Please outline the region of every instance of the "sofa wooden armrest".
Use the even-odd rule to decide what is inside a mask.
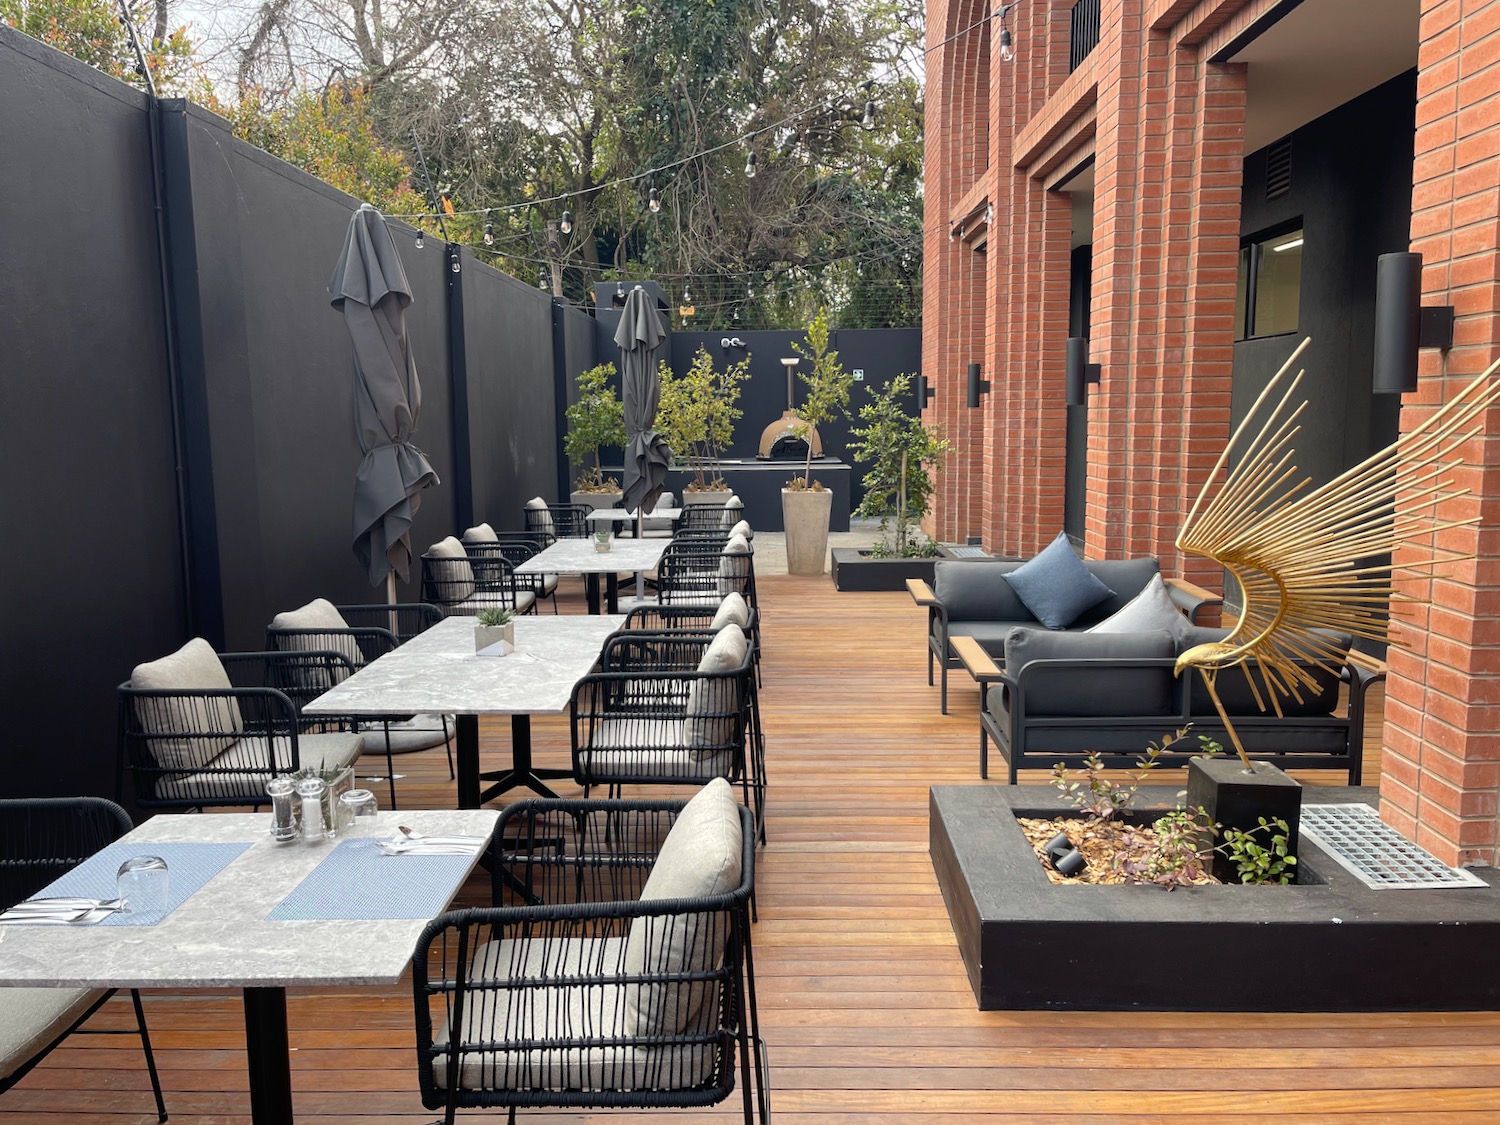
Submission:
[[[934,592],[927,582],[921,579],[906,579],[906,586],[908,591],[917,605],[927,607],[939,604],[939,600]]]
[[[951,646],[965,669],[974,680],[982,685],[1000,680],[1003,674],[999,666],[992,657],[975,638],[967,636],[957,636],[950,639]]]
[[[1164,583],[1173,601],[1193,623],[1198,623],[1199,615],[1203,610],[1223,606],[1222,596],[1182,578],[1164,578]]]

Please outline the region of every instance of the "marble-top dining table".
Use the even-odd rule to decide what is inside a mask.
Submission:
[[[475,855],[383,856],[373,840],[395,836],[398,822],[424,834],[489,837],[499,814],[490,810],[405,810],[356,819],[341,839],[279,843],[270,839],[270,814],[156,815],[107,849],[107,883],[112,886],[117,853],[161,853],[195,889],[155,924],[50,924],[0,927],[0,986],[185,989],[236,987],[243,990],[252,1121],[259,1125],[289,1125],[294,1122],[285,988],[292,986],[393,985],[401,980],[425,925],[444,910],[481,857]],[[89,877],[87,862],[62,879]]]
[[[515,618],[515,651],[505,656],[478,655],[474,649],[474,617],[451,616],[375,660],[302,708],[305,715],[374,717],[420,713],[456,714],[456,769],[459,807],[476,808],[499,794],[524,785],[544,797],[558,796],[545,781],[571,776],[571,770],[541,770],[532,766],[531,715],[567,712],[575,686],[597,663],[605,640],[624,625],[624,615],[524,615]],[[480,774],[477,716],[510,714],[512,725],[512,767],[499,773]]]
[[[606,611],[611,614],[618,612],[618,573],[634,571],[638,574],[656,568],[670,541],[666,539],[613,539],[609,551],[596,551],[593,539],[563,538],[515,567],[515,574],[580,574],[584,575],[588,613],[596,615]],[[600,575],[606,579],[607,605],[601,604]]]

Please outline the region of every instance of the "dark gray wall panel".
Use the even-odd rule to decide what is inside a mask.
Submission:
[[[488,266],[478,264],[470,254],[464,254],[463,274],[475,517],[500,529],[522,529],[524,502],[537,494],[552,499],[557,487],[552,301],[546,294]]]
[[[3,795],[114,793],[116,687],[140,661],[161,655],[186,640],[169,387],[144,97],[0,25],[0,130],[6,154],[0,161],[0,208],[8,217],[0,247],[0,407],[6,420],[4,525],[9,546],[1,564],[9,598],[0,648],[0,694],[5,714]]]
[[[1266,200],[1266,149],[1246,157],[1242,207],[1242,234],[1248,237],[1300,218],[1304,235],[1299,327],[1295,333],[1240,342],[1235,347],[1233,418],[1238,424],[1270,377],[1305,335],[1313,341],[1298,363],[1308,371],[1302,387],[1310,402],[1297,443],[1298,463],[1316,482],[1326,481],[1397,436],[1399,396],[1375,396],[1371,392],[1376,264],[1380,254],[1409,249],[1415,84],[1414,70],[1382,85],[1293,133],[1291,191],[1275,200]]]

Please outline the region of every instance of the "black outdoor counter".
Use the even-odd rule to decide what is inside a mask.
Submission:
[[[721,461],[722,474],[730,489],[740,497],[744,505],[744,517],[756,531],[782,531],[781,490],[789,479],[800,474],[806,461],[745,459]],[[833,491],[830,531],[848,531],[850,523],[851,470],[849,465],[834,459],[822,458],[813,460],[813,479]],[[674,469],[668,476],[666,486],[680,503],[684,498],[683,487],[693,478],[690,472]],[[619,478],[623,471],[618,466],[605,468],[606,473]]]

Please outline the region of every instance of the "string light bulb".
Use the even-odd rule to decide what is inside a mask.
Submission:
[[[494,237],[493,224],[489,222],[485,223],[483,235],[483,240],[486,245],[490,246],[494,244]]]
[[[573,229],[573,219],[570,211],[564,210],[561,217],[560,225],[560,229],[563,234],[570,234]]]
[[[649,210],[653,213],[659,213],[662,205],[658,189],[652,186],[649,193],[649,200],[648,204]]]
[[[744,174],[747,179],[751,179],[755,177],[757,170],[757,158],[755,152],[751,151],[748,156],[744,169]]]
[[[419,226],[416,233],[415,249],[420,250],[424,249],[424,230]]]
[[[1000,61],[1008,63],[1014,60],[1015,54],[1012,34],[1009,28],[1003,25],[999,37],[998,56]]]
[[[868,130],[873,128],[875,123],[875,108],[873,100],[866,100],[861,124],[864,129]]]
[[[547,279],[547,270],[544,268],[539,271],[539,276],[537,286],[539,290],[545,293],[549,291]]]

